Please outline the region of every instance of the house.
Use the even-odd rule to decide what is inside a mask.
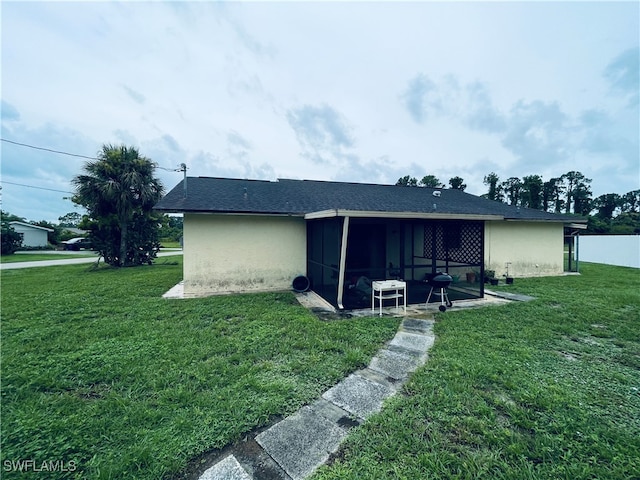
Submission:
[[[11,221],[10,224],[13,228],[22,238],[22,247],[46,247],[48,244],[48,240],[47,233],[55,231],[51,229],[17,221]]]
[[[290,289],[295,276],[306,275],[312,289],[340,309],[347,304],[350,283],[363,275],[372,280],[399,277],[408,281],[409,303],[425,301],[424,276],[438,270],[447,272],[455,279],[449,290],[454,299],[483,297],[484,293],[483,278],[485,269],[517,277],[558,275],[564,272],[564,227],[586,228],[586,219],[511,206],[472,195],[459,190],[303,180],[266,181],[200,177],[188,177],[167,194],[154,208],[162,213],[184,213],[184,290],[186,296],[200,296],[208,294]]]

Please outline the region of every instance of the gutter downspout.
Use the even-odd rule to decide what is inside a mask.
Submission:
[[[340,257],[339,274],[338,282],[337,303],[339,309],[344,310],[343,301],[344,280],[345,276],[346,262],[347,242],[349,226],[349,217],[344,217],[342,232],[341,251]]]

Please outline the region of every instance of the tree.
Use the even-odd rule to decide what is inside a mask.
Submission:
[[[179,242],[183,235],[183,217],[180,217],[165,215],[161,218],[160,236],[163,241],[168,241]]]
[[[597,216],[603,220],[611,221],[617,208],[620,206],[621,200],[620,196],[617,194],[605,194],[593,199],[592,207],[598,211]]]
[[[1,242],[0,249],[0,254],[7,255],[15,253],[22,245],[22,236],[18,233],[15,230],[10,224],[11,221],[18,221],[25,222],[25,218],[18,217],[9,213],[4,211],[0,211],[0,234]]]
[[[610,233],[615,234],[640,234],[640,213],[636,212],[624,212],[612,219]]]
[[[564,205],[564,201],[562,198],[564,191],[564,186],[561,178],[552,178],[543,184],[543,210],[548,211],[552,211],[556,213],[560,213]]]
[[[406,176],[399,178],[395,185],[398,186],[417,186],[417,180],[415,177],[411,177],[407,174]]]
[[[443,188],[445,184],[442,184],[438,178],[433,175],[425,175],[419,182],[419,186],[433,188]]]
[[[449,181],[449,184],[451,189],[457,189],[463,191],[466,189],[467,185],[463,183],[464,181],[461,177],[457,176],[454,176],[456,177],[452,177]]]
[[[573,210],[575,214],[586,216],[590,214],[592,207],[591,189],[588,185],[584,184],[580,184],[575,187],[573,194],[573,200],[574,206]]]
[[[534,209],[541,209],[543,205],[543,179],[538,175],[531,175],[523,177],[522,181],[521,202],[522,206]]]
[[[70,212],[58,218],[59,226],[69,228],[77,228],[82,219],[82,215],[77,212]]]
[[[620,205],[622,213],[640,212],[640,189],[628,192],[621,197],[621,205]]]
[[[157,237],[159,215],[153,213],[152,208],[162,195],[163,187],[159,180],[153,176],[155,165],[147,158],[140,156],[138,150],[132,147],[108,145],[102,147],[97,161],[87,162],[84,167],[86,173],[76,176],[72,181],[77,193],[73,197],[74,203],[84,206],[89,213],[80,226],[89,230],[92,244],[110,265],[119,266],[137,265],[149,262],[156,256],[159,248]]]
[[[18,222],[28,223],[26,219],[22,217],[19,217],[11,213],[0,210],[0,217],[2,221],[7,222],[20,221]]]
[[[578,212],[575,207],[575,197],[579,198],[578,202],[584,202],[585,198],[589,198],[591,193],[589,185],[592,180],[587,178],[580,172],[575,171],[571,171],[562,175],[560,179],[565,185],[566,200],[565,205],[565,213],[571,213],[571,207],[573,207],[576,214]]]
[[[489,200],[502,201],[502,193],[501,188],[499,182],[499,178],[497,174],[492,172],[484,177],[483,183],[489,187],[488,192],[486,196]]]
[[[515,206],[520,204],[520,199],[521,193],[522,183],[518,177],[511,177],[502,183],[502,190],[504,191],[510,205],[514,205]]]

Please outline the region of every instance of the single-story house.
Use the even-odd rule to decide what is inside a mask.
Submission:
[[[48,244],[48,238],[47,234],[55,230],[51,229],[22,222],[18,221],[10,221],[10,225],[22,238],[22,247],[46,247]]]
[[[199,177],[187,177],[164,197],[154,208],[162,213],[184,213],[184,296],[202,296],[210,294],[290,289],[294,278],[304,275],[312,289],[340,309],[348,302],[349,284],[363,275],[371,280],[397,278],[407,280],[409,303],[423,302],[426,298],[425,276],[438,271],[448,272],[453,278],[449,293],[455,299],[483,297],[484,293],[483,279],[485,270],[494,270],[497,277],[507,274],[514,277],[558,275],[564,272],[564,227],[586,228],[586,219],[513,206],[472,195],[459,190],[372,184],[283,179],[268,181]]]

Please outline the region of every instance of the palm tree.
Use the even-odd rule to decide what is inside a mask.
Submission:
[[[108,224],[110,219],[115,219],[119,233],[119,250],[112,244],[112,250],[119,253],[110,263],[120,266],[128,265],[128,243],[129,229],[135,217],[150,215],[153,207],[163,194],[163,187],[159,180],[153,176],[155,166],[150,160],[140,155],[137,148],[104,144],[96,161],[87,162],[84,167],[86,173],[77,176],[71,181],[77,190],[73,201],[85,207],[88,211],[90,217],[99,223]]]

